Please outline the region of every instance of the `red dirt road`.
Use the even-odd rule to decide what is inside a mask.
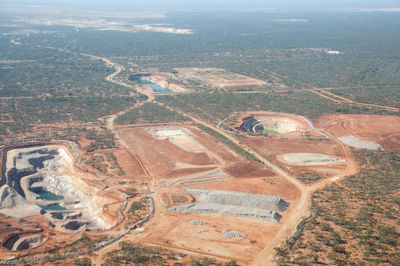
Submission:
[[[179,110],[172,109],[167,106],[165,107],[185,115],[191,117],[193,121],[211,128],[221,134],[253,155],[274,171],[274,172],[283,177],[289,182],[293,184],[301,192],[301,196],[287,220],[283,222],[283,221],[278,233],[264,248],[252,262],[251,265],[262,265],[273,264],[274,248],[278,246],[286,239],[295,233],[297,226],[303,218],[308,216],[310,212],[311,196],[313,191],[324,187],[331,182],[340,180],[344,176],[339,176],[329,179],[325,179],[317,183],[310,187],[309,188],[282,169],[264,158],[264,157],[254,150],[250,148],[225,131],[219,129],[213,125],[194,117],[192,117],[188,114]],[[342,144],[335,138],[330,135],[335,142],[340,143],[340,147],[343,149],[343,153],[347,161],[349,161],[352,165],[349,169],[348,174],[350,175],[358,172],[358,165],[352,160],[352,156],[347,147]]]
[[[191,232],[188,223],[192,218],[203,219],[208,215],[202,215],[170,213],[166,213],[161,195],[168,189],[162,188],[158,189],[153,186],[158,178],[153,175],[153,181],[150,187],[154,192],[155,206],[156,212],[154,218],[145,225],[146,230],[144,234],[127,237],[141,242],[158,244],[167,247],[178,248],[199,254],[210,255],[224,259],[233,257],[248,258],[244,261],[240,259],[239,262],[256,265],[265,265],[273,263],[274,249],[295,232],[297,224],[308,215],[312,192],[327,185],[332,182],[340,179],[343,175],[336,176],[332,178],[323,180],[311,186],[306,186],[285,171],[267,160],[260,154],[229,134],[217,128],[210,124],[178,110],[173,110],[192,118],[194,122],[210,127],[252,154],[276,173],[278,178],[293,188],[299,195],[294,197],[294,201],[285,215],[280,224],[275,224],[274,228],[267,226],[263,223],[258,227],[256,222],[246,219],[227,217],[222,217],[218,215],[210,215],[210,224],[211,228],[209,238],[205,235],[200,237],[197,231]],[[239,240],[237,244],[219,238],[221,229],[233,224],[236,230],[251,230],[249,240]],[[148,161],[142,157],[145,152],[151,152],[157,149],[150,149],[138,151],[139,143],[131,144],[136,141],[131,137],[128,142],[124,140],[127,136],[121,138],[121,144],[134,154],[135,158],[144,163],[143,167],[153,167],[147,162],[158,162],[153,160]],[[356,173],[358,169],[357,165],[351,161],[352,157],[347,147],[341,144],[334,153],[341,152],[350,164],[348,174]],[[214,185],[228,189],[240,189],[246,186],[235,178],[230,185],[218,183]],[[212,151],[219,156],[208,156],[215,160],[215,164],[221,167],[221,158],[225,160],[224,156],[236,157],[232,152],[222,155],[216,150]],[[262,179],[240,179],[256,183],[248,188],[253,189],[258,187],[257,183]],[[112,116],[108,121],[109,128],[115,133],[113,121],[116,116]],[[268,242],[256,241],[266,236],[268,237]],[[211,252],[214,247],[217,251],[219,246],[223,246],[217,253]],[[178,160],[191,160],[183,157],[176,155]],[[243,245],[248,241],[251,246]],[[108,80],[113,82],[112,75]],[[149,94],[149,101],[153,100]],[[134,105],[131,109],[138,107]],[[117,131],[115,136],[119,137]],[[223,251],[232,250],[227,253]],[[332,136],[333,140],[338,141]],[[236,186],[240,184],[240,188]]]

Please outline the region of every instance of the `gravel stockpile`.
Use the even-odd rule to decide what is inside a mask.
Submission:
[[[305,164],[309,164],[337,162],[344,162],[344,160],[343,160],[329,156],[324,154],[308,153],[289,153],[284,156],[284,160],[290,163]]]
[[[246,238],[247,236],[247,234],[246,233],[242,233],[238,231],[232,230],[230,228],[228,229],[224,229],[222,232],[222,233],[224,237],[229,239],[235,237],[241,237]]]
[[[349,146],[359,148],[371,150],[383,150],[381,146],[381,145],[378,144],[372,141],[367,141],[361,140],[358,138],[354,136],[343,136],[338,138],[340,141]]]
[[[168,211],[187,213],[211,213],[237,217],[241,217],[261,220],[271,222],[279,222],[282,216],[277,212],[287,210],[289,203],[278,197],[236,192],[232,191],[218,191],[196,190],[192,191],[186,191],[197,194],[200,202],[179,205],[168,209]]]
[[[199,220],[192,220],[190,223],[190,224],[195,225],[200,225],[201,226],[205,224],[201,221]]]
[[[245,207],[265,209],[269,210],[278,211],[285,211],[289,207],[289,203],[288,203],[279,197],[273,196],[269,196],[257,194],[245,193],[232,191],[218,190],[209,191],[205,190],[188,190],[185,192],[192,193],[198,195],[199,200],[201,203],[205,203],[227,205],[231,205],[241,207]]]
[[[185,204],[174,207],[167,209],[170,211],[186,213],[211,213],[225,215],[229,216],[249,218],[267,221],[272,222],[279,222],[282,216],[278,212],[264,209],[257,208],[241,207],[230,205],[215,204],[199,203],[192,203],[190,204]]]

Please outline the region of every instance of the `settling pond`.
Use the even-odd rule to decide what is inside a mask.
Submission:
[[[59,196],[46,190],[42,187],[33,187],[35,188],[31,188],[30,190],[39,196],[41,199],[53,201],[51,200],[61,200],[64,198],[61,196]]]
[[[170,92],[170,90],[169,90],[165,88],[164,88],[158,84],[152,83],[144,83],[144,84],[149,86],[156,92]]]

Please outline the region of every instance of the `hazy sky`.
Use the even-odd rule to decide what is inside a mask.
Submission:
[[[78,7],[107,9],[112,8],[126,10],[149,9],[178,9],[182,10],[187,9],[217,9],[246,8],[250,9],[255,8],[275,8],[279,10],[293,10],[328,9],[332,8],[336,9],[345,8],[389,8],[400,7],[400,0],[278,0],[202,0],[35,0],[0,0],[0,6],[13,5],[42,5],[51,6]]]

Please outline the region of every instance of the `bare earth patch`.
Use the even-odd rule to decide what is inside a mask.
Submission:
[[[223,69],[211,68],[177,68],[175,69],[178,73],[177,75],[181,80],[186,80],[199,82],[205,86],[215,89],[222,90],[227,90],[245,88],[259,88],[264,87],[268,85],[266,82],[250,77],[234,73]]]
[[[356,147],[371,149],[379,149],[379,147],[386,151],[396,151],[400,150],[400,117],[398,116],[381,115],[347,114],[328,114],[320,117],[316,122],[317,127],[327,131],[330,134],[342,140],[345,144]]]
[[[325,164],[337,162],[344,162],[344,160],[343,160],[329,156],[324,154],[308,153],[291,153],[283,155],[283,160],[286,162],[294,164],[317,165],[320,164]]]

